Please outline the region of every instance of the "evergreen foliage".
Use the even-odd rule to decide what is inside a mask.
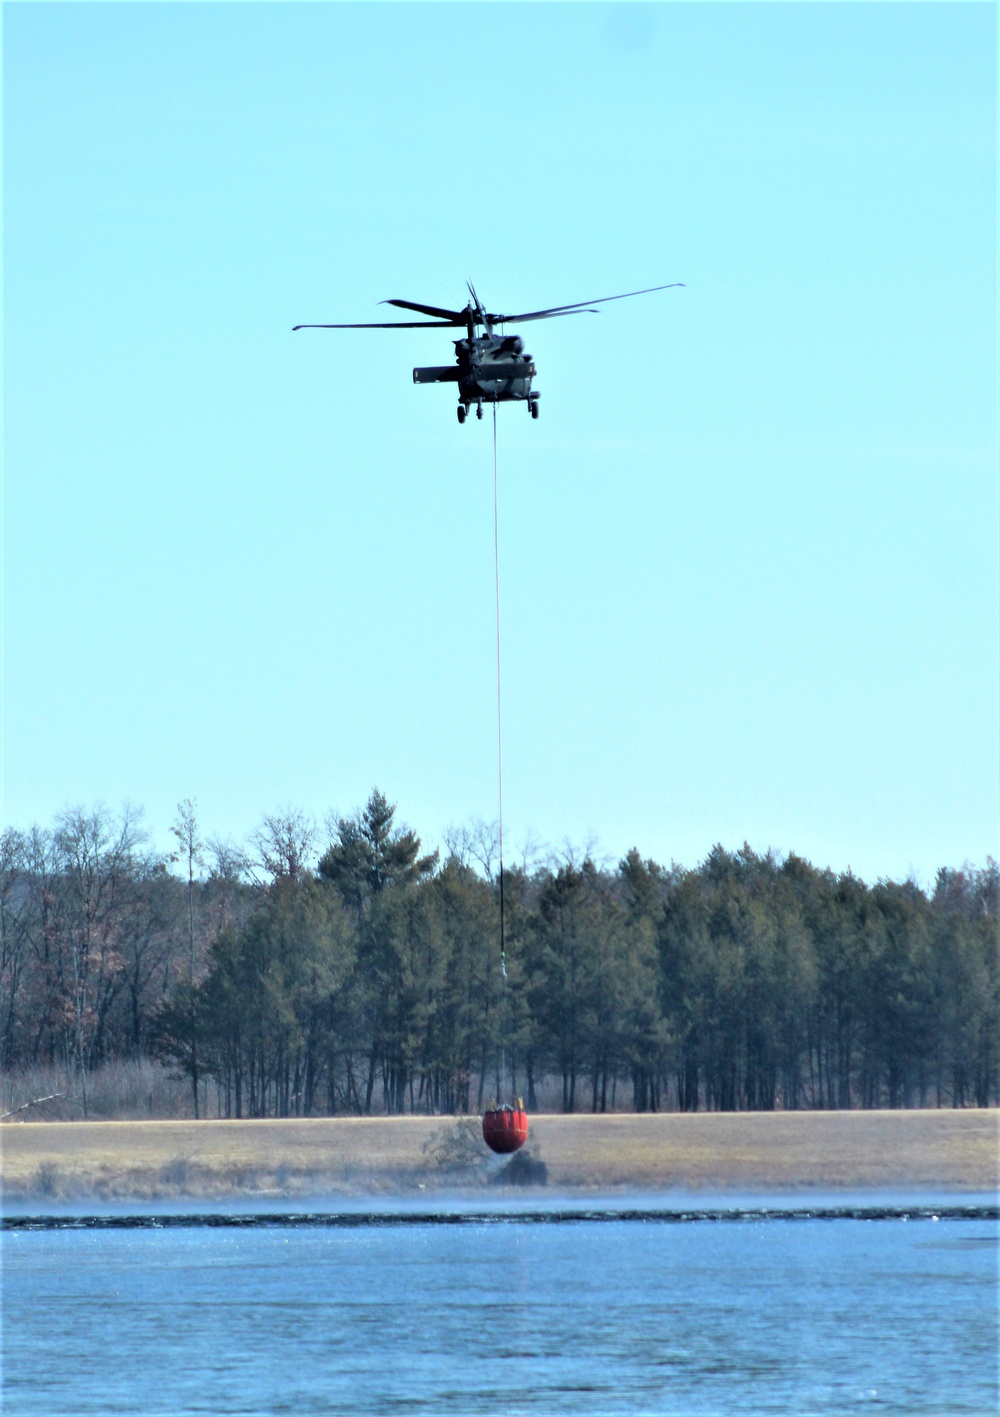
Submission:
[[[314,871],[312,823],[295,811],[266,819],[245,853],[201,838],[192,802],[183,804],[177,834],[183,880],[147,849],[137,813],[75,810],[61,814],[52,830],[6,831],[0,840],[0,1059],[7,1070],[60,1063],[76,1073],[85,1107],[89,1072],[104,1060],[156,1055],[191,1080],[193,1098],[228,1116],[477,1111],[504,1089],[570,1111],[975,1106],[1000,1103],[999,867],[941,869],[929,894],[912,882],[865,882],[816,868],[800,857],[714,849],[695,870],[661,866],[633,850],[611,871],[589,859],[505,872],[507,979],[498,974],[499,883],[476,853],[422,854],[418,835],[395,822],[395,807],[377,790],[356,815],[337,819]]]

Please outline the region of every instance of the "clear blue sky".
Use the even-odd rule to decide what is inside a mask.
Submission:
[[[240,838],[275,807],[351,811],[377,783],[430,844],[450,825],[496,817],[490,421],[458,427],[450,388],[412,386],[412,365],[450,361],[449,332],[290,332],[300,321],[375,320],[386,296],[461,305],[469,275],[491,308],[528,309],[679,280],[687,287],[524,328],[539,370],[540,421],[515,405],[499,411],[506,820],[511,844],[586,842],[613,860],[628,848],[693,865],[717,842],[788,851],[873,879],[986,860],[998,838],[996,11],[992,5],[192,5],[10,4],[4,7],[5,342],[4,821],[24,827],[72,804],[139,802],[161,846],[179,798],[196,797],[206,832]]]

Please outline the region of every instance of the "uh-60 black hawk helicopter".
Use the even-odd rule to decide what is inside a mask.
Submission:
[[[680,286],[681,282],[557,307],[511,315],[488,313],[469,281],[470,299],[464,309],[457,311],[399,299],[386,300],[381,303],[435,317],[425,321],[351,324],[322,324],[296,325],[293,329],[406,329],[466,327],[465,337],[455,341],[456,364],[413,369],[414,384],[458,383],[457,419],[464,424],[470,407],[475,406],[478,419],[483,417],[483,403],[526,401],[531,417],[537,419],[539,394],[531,388],[536,368],[519,335],[506,335],[504,326],[580,313],[599,313],[591,307],[606,302]]]

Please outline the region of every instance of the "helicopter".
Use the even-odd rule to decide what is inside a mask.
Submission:
[[[423,321],[350,324],[298,324],[292,329],[379,329],[466,328],[465,337],[454,341],[456,361],[453,365],[413,368],[414,384],[458,383],[457,418],[464,425],[471,407],[475,406],[477,418],[482,420],[484,403],[524,401],[533,420],[539,417],[539,393],[531,387],[537,369],[520,336],[506,333],[504,326],[582,313],[600,313],[591,307],[612,301],[684,285],[680,282],[556,307],[510,315],[487,312],[470,280],[467,284],[470,299],[462,310],[453,310],[395,298],[380,303],[434,317]]]

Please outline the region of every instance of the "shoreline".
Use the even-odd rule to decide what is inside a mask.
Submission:
[[[493,1157],[478,1138],[479,1118],[405,1117],[119,1122],[6,1122],[0,1125],[0,1175],[5,1202],[129,1201],[291,1199],[322,1195],[344,1198],[436,1195],[500,1188],[540,1194],[543,1175],[550,1191],[568,1195],[680,1192],[748,1193],[891,1192],[996,1193],[1000,1150],[1000,1112],[994,1109],[916,1111],[620,1114],[546,1114],[532,1117],[526,1156],[536,1163],[519,1177],[509,1158]]]

